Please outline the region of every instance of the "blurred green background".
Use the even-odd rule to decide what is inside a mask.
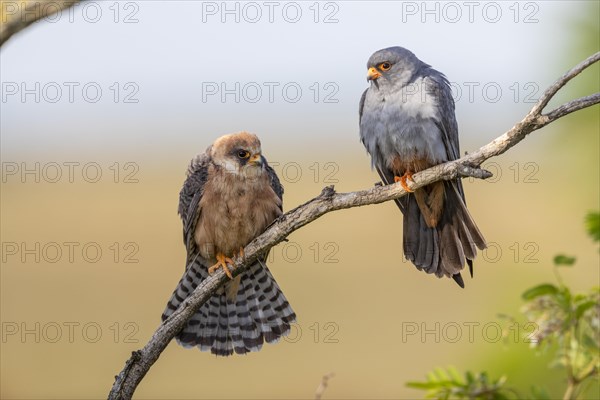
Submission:
[[[54,22],[45,20],[12,38],[1,50],[2,95],[1,114],[1,322],[0,394],[2,398],[103,398],[131,352],[144,345],[157,327],[164,307],[183,272],[185,258],[176,206],[188,161],[221,134],[247,129],[261,136],[264,153],[285,184],[284,208],[288,210],[318,194],[324,185],[334,184],[340,192],[371,187],[378,179],[358,138],[358,100],[366,85],[366,61],[373,50],[401,44],[441,71],[463,91],[456,101],[462,151],[472,151],[504,132],[522,118],[547,86],[572,66],[599,49],[599,2],[556,2],[478,3],[470,21],[467,6],[457,2],[459,14],[442,2],[372,2],[297,3],[302,17],[292,24],[294,7],[282,1],[269,22],[267,6],[259,2],[260,21],[248,3],[226,3],[235,14],[225,14],[221,2],[139,2],[83,4]],[[497,376],[505,373],[514,387],[543,386],[560,398],[565,385],[563,372],[548,367],[548,355],[534,353],[521,338],[500,339],[498,313],[517,315],[522,291],[535,284],[553,280],[551,257],[560,252],[578,256],[578,267],[563,271],[564,280],[576,291],[586,291],[600,280],[598,250],[581,229],[585,212],[599,208],[599,111],[597,106],[565,118],[538,132],[502,156],[484,163],[496,176],[488,181],[465,181],[469,209],[491,246],[475,261],[475,279],[466,278],[466,289],[417,271],[401,254],[402,218],[393,203],[335,212],[296,232],[271,252],[270,268],[299,317],[290,338],[247,356],[220,358],[170,344],[136,391],[137,398],[312,398],[323,374],[335,373],[323,398],[414,398],[422,394],[403,384],[420,379],[435,366],[453,365],[463,370],[485,370]],[[561,91],[551,106],[600,90],[598,64]],[[265,91],[259,101],[250,91],[220,97],[205,91],[224,82],[228,89],[255,83]],[[102,99],[92,103],[81,90],[89,82],[102,89]],[[295,103],[278,90],[290,82],[303,91]],[[265,82],[276,82],[273,102],[268,99]],[[586,391],[585,398],[598,398],[597,383]],[[53,82],[63,89],[62,97],[54,103]],[[501,88],[498,99],[482,87]],[[73,102],[68,99],[68,84],[75,88]]]

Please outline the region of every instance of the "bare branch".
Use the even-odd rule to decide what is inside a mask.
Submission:
[[[566,115],[598,103],[600,102],[600,92],[592,95],[577,99],[561,106],[546,114],[550,122],[551,122]]]
[[[55,14],[60,13],[64,10],[76,5],[81,0],[25,0],[27,1],[2,2],[4,3],[0,9],[0,17],[2,20],[0,27],[0,47],[14,34],[24,29],[35,22]]]
[[[597,52],[580,63],[567,72],[545,91],[536,105],[531,109],[530,114],[541,114],[543,110],[555,94],[569,81],[580,73],[586,68],[600,60],[600,52]]]
[[[571,79],[583,70],[600,59],[599,52],[566,73],[547,90],[541,99],[525,117],[508,131],[476,151],[454,161],[439,165],[413,175],[413,182],[409,182],[409,188],[413,190],[440,180],[447,180],[465,176],[473,176],[484,179],[492,175],[488,172],[478,168],[485,160],[503,153],[518,143],[530,133],[572,112],[600,103],[600,93],[575,100],[561,106],[547,115],[540,114],[554,94]],[[249,243],[244,250],[245,258],[235,260],[235,264],[230,270],[235,277],[255,262],[259,256],[282,241],[294,231],[328,213],[337,210],[380,203],[398,198],[407,194],[400,183],[354,192],[346,193],[336,193],[332,186],[324,188],[320,195],[283,215],[277,220],[262,234]],[[182,328],[200,306],[209,299],[218,288],[228,280],[223,270],[219,269],[216,273],[201,283],[188,298],[184,300],[176,311],[160,325],[144,348],[134,353],[122,372],[117,376],[113,387],[109,395],[109,399],[130,399],[140,381],[172,339]]]

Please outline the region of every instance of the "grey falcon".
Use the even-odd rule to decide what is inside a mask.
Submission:
[[[180,194],[179,211],[183,224],[183,240],[187,251],[186,270],[170,299],[162,316],[163,322],[196,287],[218,268],[223,268],[226,274],[233,278],[227,266],[233,262],[232,257],[243,257],[243,247],[260,234],[282,213],[283,188],[275,172],[268,164],[261,151],[261,143],[256,135],[245,132],[221,136],[204,152],[193,159],[187,170],[187,176]],[[274,343],[290,332],[290,324],[295,321],[295,314],[265,263],[264,257],[246,271],[232,279],[202,306],[177,335],[177,342],[185,347],[197,347],[202,351],[208,351],[220,357],[260,350],[264,342]]]
[[[464,282],[460,272],[468,263],[471,276],[473,275],[473,260],[476,256],[476,248],[482,250],[487,247],[485,240],[466,208],[465,198],[461,180],[442,181],[434,183],[412,192],[407,183],[413,174],[435,165],[459,158],[459,140],[454,101],[448,80],[444,75],[419,59],[410,51],[401,47],[392,47],[376,51],[369,59],[367,65],[369,86],[362,95],[359,108],[360,138],[371,157],[373,167],[377,170],[384,184],[398,182],[411,193],[395,201],[403,215],[403,249],[405,257],[419,269],[439,277],[451,277],[463,288]]]

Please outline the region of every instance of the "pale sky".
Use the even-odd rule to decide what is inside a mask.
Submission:
[[[521,2],[238,2],[163,1],[107,2],[87,2],[15,35],[1,50],[2,112],[1,130],[2,158],[38,157],[48,151],[89,154],[124,151],[139,145],[140,138],[145,138],[151,154],[200,133],[207,143],[221,134],[244,129],[257,132],[263,137],[302,134],[308,139],[345,136],[354,147],[358,136],[357,109],[361,92],[367,87],[365,63],[372,52],[384,47],[402,45],[447,75],[456,88],[457,114],[463,140],[493,123],[508,128],[531,107],[531,103],[557,77],[580,60],[566,60],[561,55],[568,46],[569,32],[585,2],[555,1]]]

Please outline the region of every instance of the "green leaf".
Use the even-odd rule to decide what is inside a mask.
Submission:
[[[426,376],[428,381],[431,382],[438,382],[439,380],[436,375],[432,372],[428,372]]]
[[[575,263],[576,259],[575,257],[567,256],[563,254],[560,254],[554,257],[554,264],[557,266],[571,266]]]
[[[542,284],[531,288],[525,291],[522,295],[523,300],[531,300],[537,297],[544,295],[553,295],[557,294],[559,290],[555,285],[549,284]]]
[[[464,382],[462,377],[456,369],[456,368],[451,366],[447,368],[447,371],[451,378],[454,382],[460,385],[464,385]]]
[[[472,384],[475,380],[474,376],[471,371],[467,371],[465,374],[465,375],[467,382],[468,385]]]
[[[588,295],[580,293],[579,293],[574,296],[573,297],[573,301],[576,303],[580,302],[580,301],[588,299]]]
[[[558,304],[566,315],[571,315],[572,299],[572,294],[567,286],[562,286],[557,294],[554,296]]]
[[[488,376],[487,372],[484,371],[479,374],[479,379],[480,383],[487,385],[488,383]]]
[[[450,379],[448,375],[444,369],[440,367],[436,367],[435,369],[434,367],[434,375],[435,373],[438,378],[438,381],[449,381]]]
[[[439,383],[435,382],[418,382],[413,381],[409,382],[406,382],[405,386],[418,389],[428,389],[426,390],[437,388],[440,386]]]
[[[600,241],[600,213],[596,212],[589,212],[585,218],[585,223],[587,231],[594,241]]]
[[[507,380],[507,377],[505,375],[501,375],[496,381],[495,379],[494,385],[498,386],[499,387],[505,384]]]
[[[579,320],[586,311],[596,305],[596,301],[593,300],[589,300],[585,302],[580,304],[576,307],[575,313],[575,317]]]
[[[597,354],[598,350],[600,350],[600,346],[595,339],[593,339],[590,335],[586,334],[584,334],[582,340],[582,345],[587,348],[590,349],[593,354]]]

